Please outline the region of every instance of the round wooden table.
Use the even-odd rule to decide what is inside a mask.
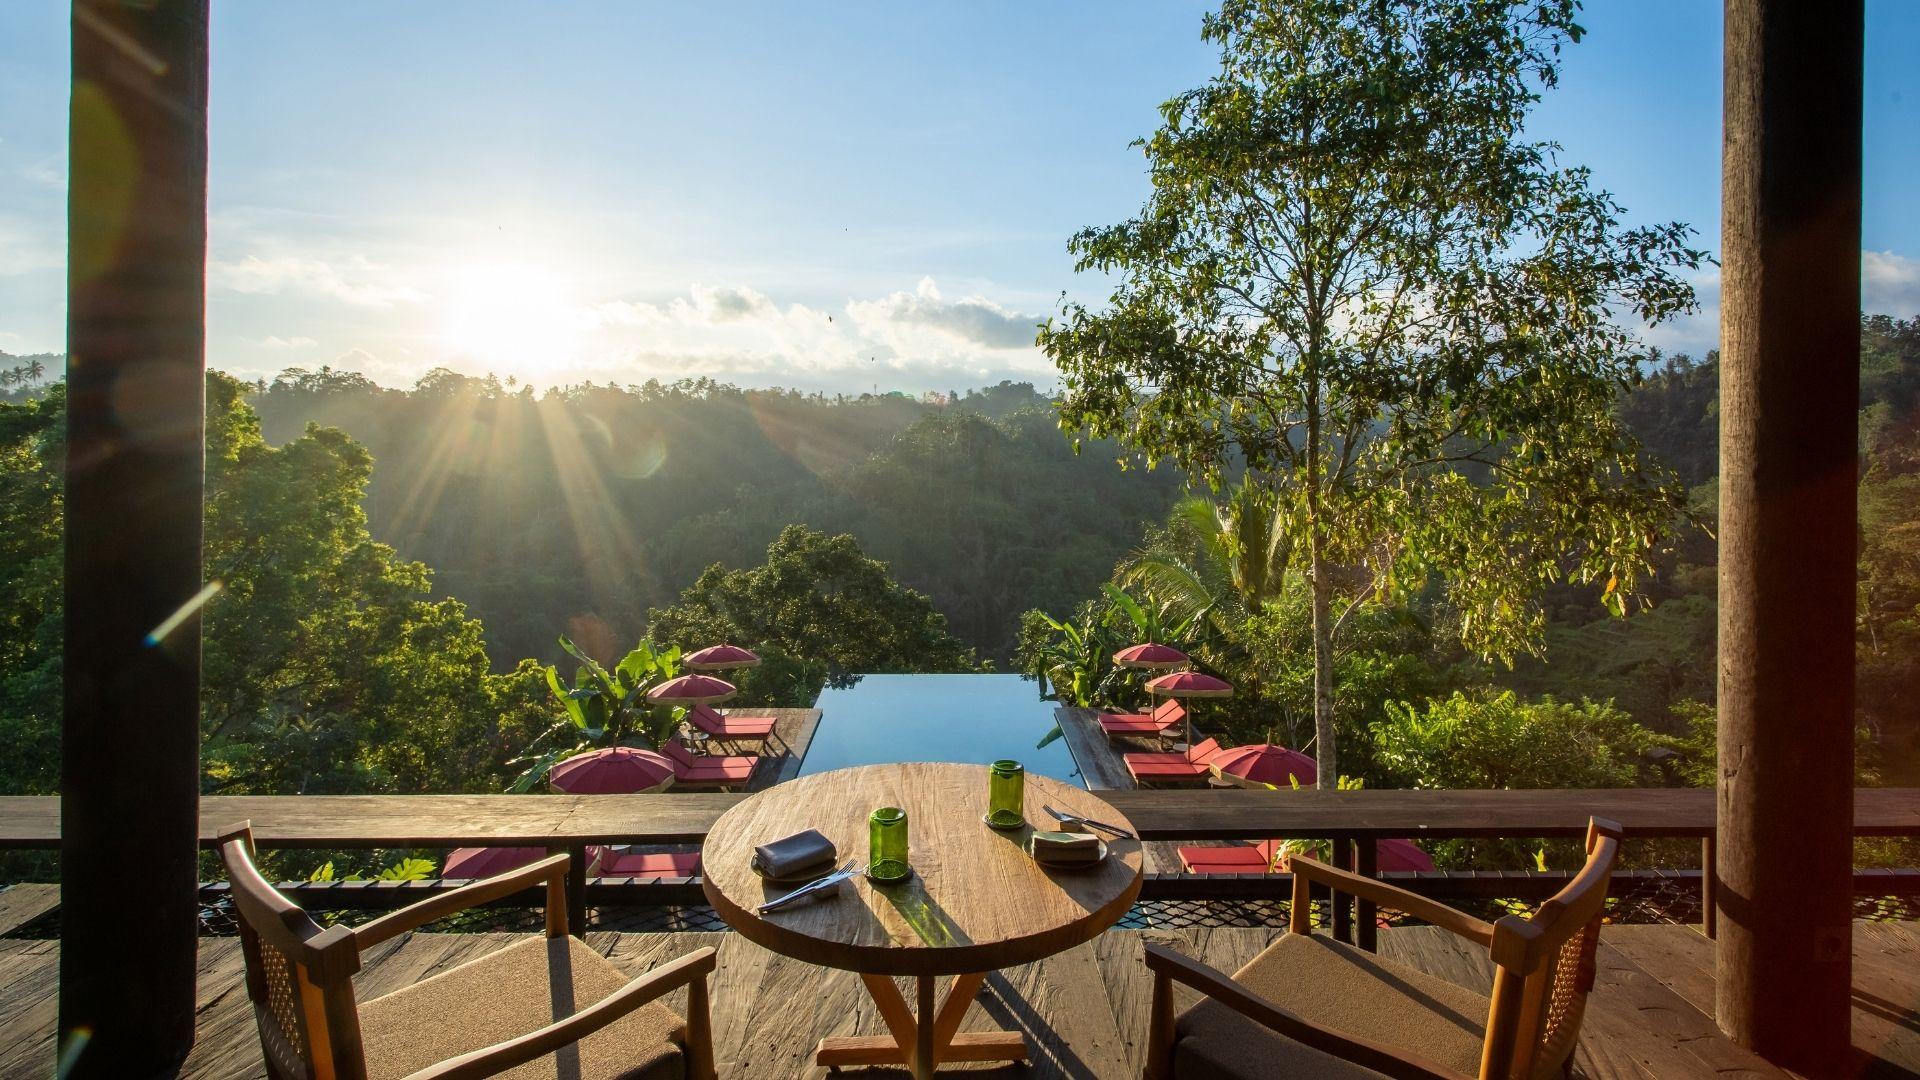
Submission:
[[[908,1064],[917,1078],[929,1078],[940,1061],[1016,1061],[1029,1057],[1020,1032],[958,1033],[959,1026],[988,972],[1035,961],[1089,941],[1114,924],[1133,904],[1141,888],[1142,852],[1139,841],[1107,838],[1108,856],[1096,866],[1047,868],[1030,858],[1025,845],[1034,828],[1057,828],[1045,805],[1135,831],[1118,811],[1083,788],[1029,773],[1025,783],[1026,827],[1004,832],[987,827],[988,769],[940,762],[854,767],[797,779],[754,795],[725,813],[709,833],[702,850],[705,894],[723,919],[746,938],[784,956],[859,973],[892,1037],[825,1037],[815,1057],[822,1066]],[[912,878],[884,886],[859,876],[815,897],[761,916],[755,908],[792,888],[765,882],[748,865],[753,847],[813,827],[834,841],[841,862],[867,863],[869,813],[880,806],[899,806],[908,812]],[[891,976],[915,976],[918,1000],[911,1009]],[[935,1006],[935,977],[954,976],[943,1002]]]

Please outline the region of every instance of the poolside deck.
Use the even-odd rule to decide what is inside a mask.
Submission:
[[[1108,739],[1099,727],[1098,710],[1079,707],[1060,707],[1055,710],[1055,719],[1089,788],[1096,791],[1133,789],[1137,787],[1123,760],[1123,753],[1160,749],[1152,740],[1127,738],[1117,743]],[[1151,841],[1144,844],[1145,870],[1150,873],[1179,873],[1183,868],[1177,853],[1178,844],[1161,841]],[[1204,845],[1210,842],[1194,841],[1195,845]]]
[[[822,710],[811,708],[781,708],[744,707],[737,709],[721,709],[723,715],[733,713],[755,716],[772,716],[778,719],[773,734],[766,742],[762,760],[756,768],[748,786],[749,791],[759,791],[794,778],[797,774],[822,717]]]
[[[970,1071],[1043,1080],[1098,1080],[1139,1075],[1150,986],[1139,958],[1142,939],[1161,941],[1231,971],[1282,930],[1234,929],[1113,932],[1065,954],[992,976],[963,1028],[1011,1027],[1026,1032],[1037,1055],[1030,1070],[976,1066]],[[1575,1075],[1600,1080],[1726,1075],[1776,1078],[1786,1075],[1719,1037],[1712,1024],[1711,944],[1688,927],[1619,926],[1606,929]],[[855,975],[788,961],[733,934],[589,934],[588,942],[634,974],[706,944],[720,948],[720,964],[713,987],[718,1061],[724,1078],[825,1077],[811,1062],[812,1047],[825,1034],[880,1034],[881,1024]],[[1920,1076],[1920,924],[1862,923],[1855,927],[1855,1073],[1866,1076]],[[51,1074],[58,942],[0,939],[0,1077]],[[198,996],[199,1041],[182,1075],[207,1079],[263,1076],[236,938],[202,939]],[[383,994],[503,945],[513,935],[415,933],[372,950],[358,984],[364,997]],[[1485,958],[1433,927],[1405,927],[1382,932],[1381,953],[1452,981],[1485,991],[1491,975]],[[899,1077],[899,1070],[875,1069],[847,1075]]]

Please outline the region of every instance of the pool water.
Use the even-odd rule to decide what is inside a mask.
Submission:
[[[986,764],[1005,758],[1020,761],[1028,771],[1085,786],[1065,740],[1057,736],[1053,713],[1057,703],[1042,699],[1037,683],[1027,677],[1009,674],[858,675],[850,686],[825,688],[815,704],[823,713],[798,774],[807,775],[858,765],[916,761]]]

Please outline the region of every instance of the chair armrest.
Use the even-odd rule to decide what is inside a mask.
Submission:
[[[479,1049],[410,1074],[405,1080],[472,1080],[495,1075],[572,1044],[671,991],[697,981],[703,981],[716,968],[716,949],[706,946],[637,978],[606,998],[562,1020],[519,1037]]]
[[[1464,1080],[1456,1074],[1418,1058],[1366,1040],[1324,1028],[1279,1007],[1247,989],[1222,972],[1159,944],[1144,942],[1145,962],[1150,971],[1195,989],[1257,1023],[1295,1041],[1400,1080]]]
[[[1302,856],[1291,856],[1288,865],[1294,875],[1408,914],[1490,948],[1493,940],[1493,925],[1427,897],[1373,878],[1337,868],[1317,860]]]
[[[563,887],[569,864],[569,855],[554,855],[511,871],[442,893],[374,919],[354,929],[353,933],[357,945],[361,950],[453,913],[514,894],[537,884],[546,883],[550,888]]]

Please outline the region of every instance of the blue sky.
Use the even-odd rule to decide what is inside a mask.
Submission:
[[[247,376],[331,362],[403,386],[435,364],[550,383],[694,374],[832,390],[953,388],[1013,377],[1050,383],[1046,360],[1030,347],[1031,325],[1067,294],[1096,300],[1101,282],[1073,275],[1063,241],[1077,228],[1124,218],[1146,193],[1141,158],[1126,143],[1154,127],[1158,102],[1207,78],[1216,57],[1196,34],[1204,5],[1189,2],[655,5],[600,3],[315,6],[214,0],[209,363]],[[1636,221],[1685,220],[1717,246],[1720,5],[1710,0],[1601,0],[1534,124],[1622,199]],[[67,4],[53,0],[0,4],[0,351],[62,350]],[[1910,316],[1920,309],[1920,72],[1920,3],[1878,0],[1869,4],[1865,266],[1868,307]],[[1701,277],[1702,314],[1650,333],[1660,345],[1699,352],[1715,343],[1715,278]]]

